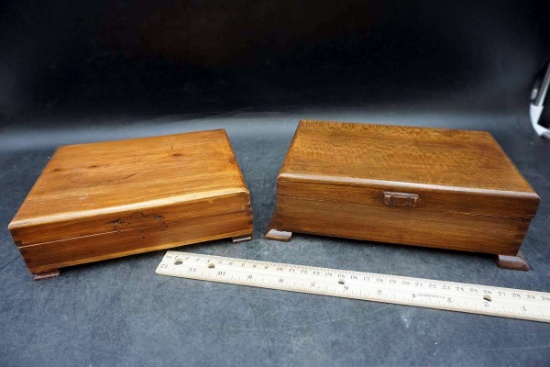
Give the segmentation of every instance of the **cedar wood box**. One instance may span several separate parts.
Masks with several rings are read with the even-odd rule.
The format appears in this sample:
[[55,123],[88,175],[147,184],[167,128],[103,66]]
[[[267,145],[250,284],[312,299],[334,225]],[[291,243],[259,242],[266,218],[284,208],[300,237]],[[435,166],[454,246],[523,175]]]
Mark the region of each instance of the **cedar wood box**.
[[214,130],[155,137],[66,146],[59,147],[40,176],[10,224],[9,229],[29,269],[38,278],[59,275],[59,268],[74,265],[223,238],[231,238],[235,241],[251,239],[253,230],[249,191],[236,160],[225,130]]

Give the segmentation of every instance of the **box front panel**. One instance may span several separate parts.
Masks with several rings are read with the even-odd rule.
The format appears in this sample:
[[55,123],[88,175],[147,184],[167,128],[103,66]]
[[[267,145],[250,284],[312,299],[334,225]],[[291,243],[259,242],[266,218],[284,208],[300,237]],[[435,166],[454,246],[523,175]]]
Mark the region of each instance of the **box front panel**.
[[55,241],[20,247],[21,253],[28,267],[32,273],[40,273],[67,266],[97,261],[152,251],[160,250],[190,244],[225,238],[230,238],[251,235],[253,231],[252,212],[249,210],[203,218],[197,218],[171,224],[162,228],[136,229],[127,229],[74,239]]
[[364,240],[478,252],[497,254],[516,255],[529,223],[525,221],[484,216],[473,216],[450,212],[446,213],[426,210],[417,210],[413,207],[368,206],[364,204],[340,203],[336,201],[308,200],[279,195],[277,201],[276,229],[284,231],[323,235]]
[[33,244],[77,238],[115,231],[121,231],[131,229],[137,229],[160,230],[172,224],[196,218],[207,217],[246,210],[250,205],[250,198],[248,192],[220,194],[209,197],[207,192],[204,197],[188,201],[178,201],[178,198],[167,197],[164,201],[140,203],[122,208],[106,208],[85,213],[78,217],[61,216],[57,221],[51,220],[41,223],[30,223],[11,230],[14,241],[19,247]]
[[345,182],[333,182],[323,177],[311,177],[307,179],[299,176],[280,175],[276,192],[281,196],[312,200],[329,201],[339,203],[361,204],[371,207],[384,209],[389,204],[384,200],[386,192],[394,192],[415,195],[417,199],[414,206],[417,211],[430,211],[460,213],[472,216],[486,216],[524,220],[532,218],[536,213],[540,200],[535,193],[524,193],[506,192],[452,188],[405,183],[361,180],[351,179]]

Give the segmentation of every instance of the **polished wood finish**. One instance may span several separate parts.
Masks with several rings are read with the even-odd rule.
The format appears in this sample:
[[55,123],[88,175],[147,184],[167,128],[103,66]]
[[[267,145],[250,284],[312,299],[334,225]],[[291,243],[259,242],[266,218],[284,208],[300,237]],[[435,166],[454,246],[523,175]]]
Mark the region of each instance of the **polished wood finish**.
[[276,208],[266,238],[279,239],[269,233],[286,232],[288,238],[295,232],[476,252],[512,256],[517,254],[531,219],[535,215],[540,199],[488,132],[364,124],[311,121],[301,121],[292,142],[278,177]]
[[62,267],[223,238],[250,239],[253,231],[249,192],[224,129],[209,131],[129,140],[65,146],[58,149],[44,170],[9,226],[13,238],[31,272],[37,274],[52,272]]

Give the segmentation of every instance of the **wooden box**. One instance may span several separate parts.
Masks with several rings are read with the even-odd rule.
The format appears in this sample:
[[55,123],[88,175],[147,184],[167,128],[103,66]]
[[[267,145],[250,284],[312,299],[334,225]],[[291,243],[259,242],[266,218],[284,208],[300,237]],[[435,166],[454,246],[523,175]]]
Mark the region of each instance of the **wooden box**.
[[540,198],[522,176],[491,135],[487,132],[316,121],[301,121],[298,127],[277,180],[276,209],[266,235],[268,239],[290,240],[292,232],[297,232],[365,240],[495,254],[500,267],[528,270],[526,263],[517,255],[531,220],[536,212]]
[[249,192],[224,129],[165,136],[59,147],[49,162],[10,224],[9,229],[30,271],[38,278],[57,275],[59,268],[74,265],[223,238],[231,238],[235,241],[250,239],[253,231]]

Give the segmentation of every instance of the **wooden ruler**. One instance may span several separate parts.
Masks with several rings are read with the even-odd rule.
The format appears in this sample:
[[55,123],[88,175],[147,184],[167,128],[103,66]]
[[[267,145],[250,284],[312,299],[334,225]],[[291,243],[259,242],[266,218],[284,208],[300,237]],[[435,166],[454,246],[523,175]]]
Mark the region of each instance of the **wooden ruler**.
[[168,251],[156,270],[157,274],[209,281],[329,296],[455,311],[545,322],[550,322],[550,293],[453,282],[342,270],[242,259],[173,251]]

